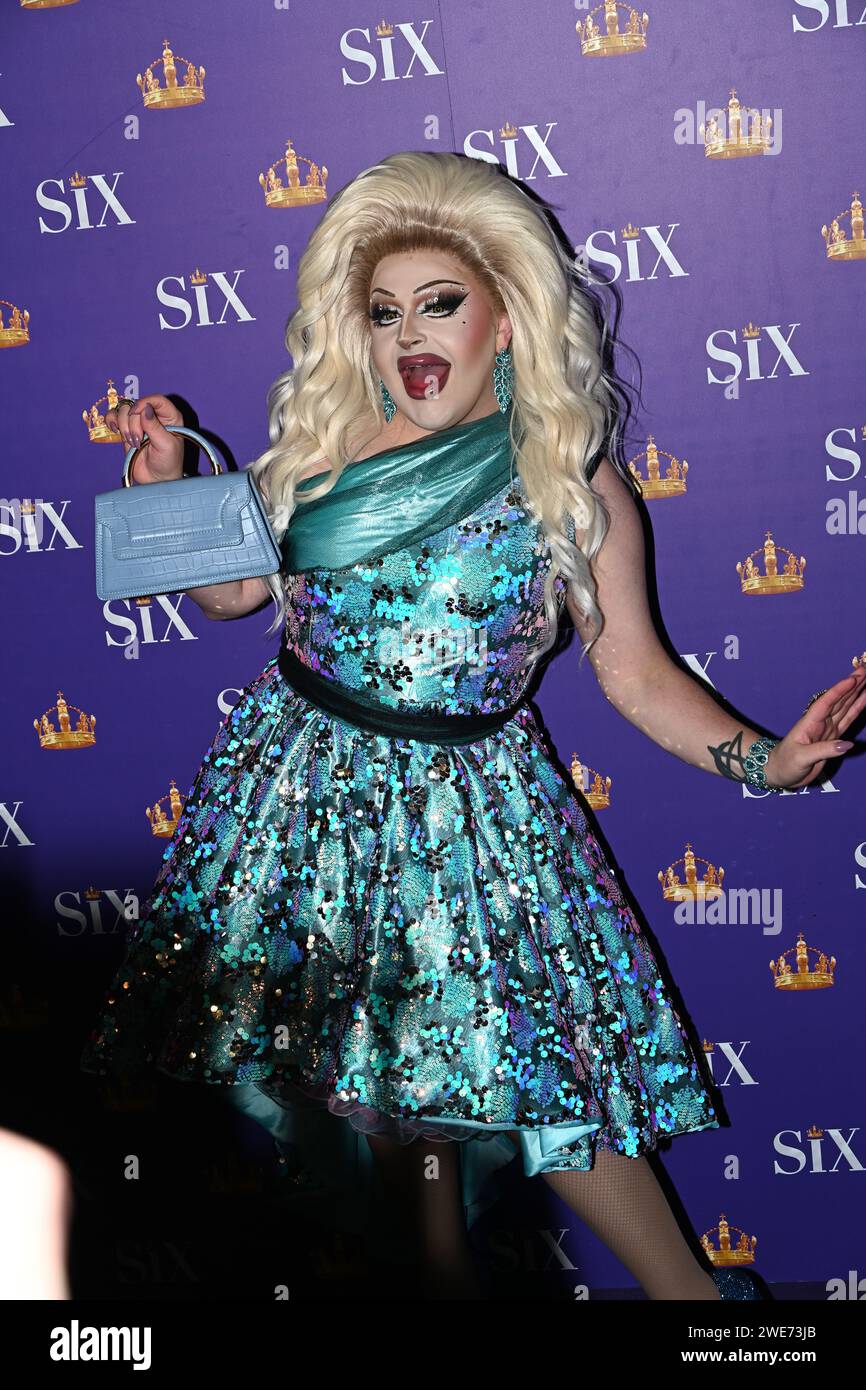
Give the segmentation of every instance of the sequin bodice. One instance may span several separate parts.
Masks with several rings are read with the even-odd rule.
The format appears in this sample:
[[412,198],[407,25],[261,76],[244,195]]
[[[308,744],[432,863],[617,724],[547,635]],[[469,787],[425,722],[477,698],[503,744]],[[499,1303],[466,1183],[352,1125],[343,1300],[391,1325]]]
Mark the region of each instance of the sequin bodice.
[[[308,665],[346,687],[363,690],[395,708],[447,714],[489,713],[519,701],[530,679],[535,662],[547,645],[548,629],[543,590],[552,558],[541,523],[532,515],[520,481],[512,481],[466,518],[408,547],[341,570],[315,569],[286,577],[286,642]],[[554,591],[563,590],[560,575]]]

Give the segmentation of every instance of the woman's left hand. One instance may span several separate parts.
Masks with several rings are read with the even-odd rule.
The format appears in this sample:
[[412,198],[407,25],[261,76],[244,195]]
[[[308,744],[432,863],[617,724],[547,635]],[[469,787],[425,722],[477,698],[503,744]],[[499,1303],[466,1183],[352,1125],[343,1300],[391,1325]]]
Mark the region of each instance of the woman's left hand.
[[839,736],[856,718],[866,706],[866,667],[861,666],[850,675],[843,678],[821,695],[770,752],[764,771],[768,785],[795,790],[812,782],[820,773],[828,760],[850,750],[855,745],[849,740],[839,741]]

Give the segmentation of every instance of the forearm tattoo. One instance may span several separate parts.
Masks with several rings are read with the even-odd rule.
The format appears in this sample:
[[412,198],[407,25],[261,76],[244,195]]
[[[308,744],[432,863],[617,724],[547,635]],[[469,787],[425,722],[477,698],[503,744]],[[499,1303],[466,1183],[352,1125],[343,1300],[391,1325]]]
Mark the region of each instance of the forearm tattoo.
[[742,745],[744,730],[739,730],[734,738],[715,747],[708,744],[708,751],[712,754],[717,770],[724,776],[732,780],[741,781],[746,781],[744,761],[745,757]]

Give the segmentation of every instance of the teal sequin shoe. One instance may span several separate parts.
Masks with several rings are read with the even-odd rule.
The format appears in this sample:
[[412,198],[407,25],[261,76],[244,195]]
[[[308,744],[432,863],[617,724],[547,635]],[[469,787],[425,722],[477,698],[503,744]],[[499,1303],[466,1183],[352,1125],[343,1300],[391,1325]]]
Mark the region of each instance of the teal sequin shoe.
[[718,1269],[711,1272],[712,1277],[718,1288],[722,1300],[761,1300],[766,1298],[759,1285],[751,1272],[743,1269]]

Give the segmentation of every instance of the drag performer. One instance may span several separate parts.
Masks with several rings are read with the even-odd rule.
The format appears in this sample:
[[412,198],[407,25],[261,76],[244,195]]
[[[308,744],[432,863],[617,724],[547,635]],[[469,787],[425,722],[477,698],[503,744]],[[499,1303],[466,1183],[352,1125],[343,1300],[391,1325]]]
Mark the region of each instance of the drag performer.
[[[705,1061],[672,1005],[670,987],[601,847],[581,796],[559,770],[525,694],[567,611],[608,701],[658,745],[705,772],[773,791],[803,787],[852,743],[838,739],[866,703],[863,669],[838,680],[780,740],[736,720],[663,650],[647,609],[642,532],[589,280],[571,261],[543,206],[497,165],[447,152],[394,154],[355,177],[331,202],[304,250],[286,341],[294,362],[269,392],[270,447],[252,466],[283,546],[279,574],[189,591],[209,617],[232,620],[274,601],[282,645],[216,729],[81,1063],[88,1071],[132,1073],[145,1064],[186,1082],[221,1085],[276,1134],[278,1117],[322,1113],[365,1145],[380,1181],[424,1245],[428,1296],[473,1292],[466,1195],[512,1159],[543,1180],[608,1244],[653,1300],[759,1297],[744,1273],[711,1270],[682,1234],[648,1158],[662,1139],[720,1126]],[[137,452],[136,483],[181,476],[180,441],[163,427],[182,420],[167,397],[151,394],[111,414]]]

